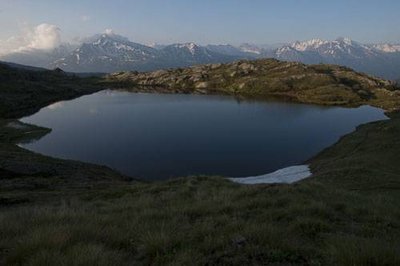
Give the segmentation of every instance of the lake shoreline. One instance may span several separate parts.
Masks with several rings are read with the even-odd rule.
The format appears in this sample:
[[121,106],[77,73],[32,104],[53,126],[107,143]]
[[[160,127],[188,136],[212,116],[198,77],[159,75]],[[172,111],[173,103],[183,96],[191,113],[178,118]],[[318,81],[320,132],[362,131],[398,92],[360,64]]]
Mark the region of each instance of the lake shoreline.
[[[3,120],[0,127],[0,133],[7,132],[2,134],[3,138],[14,139],[15,138],[14,134],[19,135],[23,135],[25,138],[14,140],[13,139],[13,143],[7,143],[17,146],[9,150],[19,149],[21,157],[16,156],[11,160],[7,153],[3,152],[0,156],[1,161],[4,163],[0,164],[0,168],[4,168],[5,170],[18,173],[18,167],[13,167],[13,165],[21,165],[14,163],[15,161],[19,162],[23,161],[27,161],[23,159],[26,155],[30,157],[36,153],[40,158],[48,158],[49,164],[53,158],[56,161],[65,161],[65,163],[75,162],[74,160],[66,160],[48,156],[33,152],[18,146],[16,140],[17,141],[22,142],[30,141],[29,138],[38,138],[35,134],[32,135],[30,131],[36,132],[39,128],[39,133],[44,135],[51,131],[51,129],[42,128],[39,126],[26,124],[21,122],[18,118],[18,120],[9,119],[7,120]],[[47,171],[52,172],[58,172],[51,168],[46,169],[42,169],[41,171],[26,172],[25,174],[33,175],[38,173],[42,173]],[[106,166],[76,161],[78,163],[82,164],[86,164],[91,167],[96,168],[97,166],[102,169],[106,168],[112,170]],[[80,95],[73,99],[107,90],[113,91],[113,89],[101,89]],[[25,125],[20,127],[15,127],[14,130],[4,130],[9,124],[21,125]],[[149,182],[143,179],[137,179],[133,176],[129,177],[126,176],[121,179],[130,179],[135,181],[139,180],[143,182]],[[318,156],[319,153],[303,161],[309,163],[314,157]],[[290,103],[297,103],[306,105],[310,105],[307,103],[300,102],[294,101],[290,101]],[[34,169],[34,162],[30,162],[31,166],[24,168],[30,169],[30,168]],[[116,176],[124,176],[116,170],[111,171],[115,171]],[[250,99],[247,98],[242,100],[258,101],[256,98]],[[278,98],[274,98],[272,102],[280,102]],[[341,107],[354,108],[354,106],[339,106]],[[60,101],[71,100],[68,96],[66,99]],[[264,98],[260,101],[270,101]],[[326,105],[311,104],[311,105],[322,106]],[[8,145],[2,145],[6,150]],[[10,133],[10,132],[14,132],[9,136],[5,135]],[[32,113],[27,112],[28,116]],[[131,92],[131,90],[126,90],[127,92]],[[157,181],[149,181],[152,182],[160,182],[156,180]],[[348,133],[351,134],[355,131]],[[160,93],[158,90],[156,93]],[[148,91],[143,93],[149,93]],[[225,96],[224,94],[219,96]],[[117,90],[122,90],[120,89],[114,89]],[[4,143],[2,140],[3,144],[8,144]],[[219,94],[215,95],[218,96]]]
[[[16,150],[9,145],[0,155],[15,156],[24,161],[61,168],[61,172],[48,174],[39,172],[32,174],[0,171],[2,193],[0,197],[0,232],[4,237],[0,242],[0,254],[5,262],[25,262],[44,250],[59,255],[60,250],[82,245],[103,245],[105,250],[115,256],[124,257],[123,261],[164,264],[173,263],[178,259],[187,262],[194,260],[186,257],[188,247],[196,256],[196,261],[227,264],[231,261],[224,254],[229,251],[229,257],[242,264],[250,261],[259,262],[269,262],[269,255],[277,261],[293,264],[310,264],[316,261],[323,265],[337,265],[344,260],[364,265],[373,258],[379,258],[395,266],[399,260],[398,252],[400,232],[398,225],[398,172],[396,155],[400,147],[396,144],[400,131],[400,116],[395,116],[390,119],[362,125],[311,160],[310,166],[313,176],[292,184],[262,184],[248,186],[234,183],[223,178],[198,176],[155,182],[142,182],[126,181],[114,172],[98,166],[48,158],[20,149]],[[259,253],[273,247],[276,253]],[[34,128],[25,127],[24,130],[34,133]],[[33,249],[32,253],[27,254],[26,249]],[[152,246],[152,251],[142,248]],[[254,253],[261,255],[254,259]]]
[[[235,177],[265,174],[287,166],[301,163],[333,144],[344,134],[350,132],[357,126],[364,123],[384,119],[383,110],[367,106],[355,108],[330,107],[275,101],[253,101],[239,100],[229,96],[216,96],[177,94],[137,93],[125,91],[107,90],[68,101],[60,102],[41,109],[38,113],[20,120],[23,122],[51,128],[51,132],[44,138],[21,146],[35,152],[57,158],[77,160],[108,166],[120,171],[125,175],[144,180],[160,180],[195,175],[217,175]],[[252,135],[251,139],[245,136],[245,131]],[[113,150],[113,155],[109,157],[109,150]]]

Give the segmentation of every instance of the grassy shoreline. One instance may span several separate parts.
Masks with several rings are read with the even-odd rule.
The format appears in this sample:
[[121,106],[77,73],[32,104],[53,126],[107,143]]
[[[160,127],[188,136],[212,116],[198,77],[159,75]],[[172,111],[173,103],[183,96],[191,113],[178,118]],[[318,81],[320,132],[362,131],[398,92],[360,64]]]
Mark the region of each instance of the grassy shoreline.
[[400,259],[400,167],[398,163],[398,152],[400,148],[400,114],[391,112],[391,119],[362,125],[310,160],[313,176],[293,185],[263,185],[245,186],[232,183],[220,177],[191,177],[152,183],[128,181],[124,177],[105,167],[51,158],[33,153],[17,147],[15,143],[44,135],[49,129],[23,124],[13,119],[0,119],[0,264],[11,265],[183,265],[265,265],[400,265]]

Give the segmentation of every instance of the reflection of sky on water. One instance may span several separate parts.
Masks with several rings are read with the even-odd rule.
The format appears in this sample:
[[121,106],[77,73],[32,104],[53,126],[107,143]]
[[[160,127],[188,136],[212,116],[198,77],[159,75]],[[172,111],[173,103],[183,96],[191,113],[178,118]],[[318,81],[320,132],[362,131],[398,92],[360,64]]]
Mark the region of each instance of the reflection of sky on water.
[[64,102],[57,102],[55,103],[54,103],[46,107],[47,108],[51,110],[53,110],[61,108],[64,106]]
[[366,106],[352,109],[335,107],[326,107],[271,101],[238,101],[231,97],[213,96],[131,93],[123,91],[104,91],[73,100],[53,104],[30,117],[21,120],[53,129],[51,133],[36,142],[24,146],[29,149],[44,154],[62,158],[73,159],[107,165],[134,177],[156,179],[194,174],[216,174],[230,176],[251,176],[268,173],[283,167],[301,163],[338,140],[340,136],[350,132],[359,124],[386,118],[382,110]]

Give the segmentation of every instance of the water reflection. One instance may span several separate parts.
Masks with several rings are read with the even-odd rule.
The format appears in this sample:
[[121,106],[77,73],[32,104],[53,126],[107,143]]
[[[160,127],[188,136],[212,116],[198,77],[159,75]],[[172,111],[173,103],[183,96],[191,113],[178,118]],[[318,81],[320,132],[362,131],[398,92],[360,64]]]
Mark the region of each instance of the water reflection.
[[122,91],[105,91],[73,100],[53,104],[23,121],[54,129],[51,133],[36,142],[23,145],[28,149],[44,154],[62,158],[79,160],[107,165],[133,177],[148,179],[163,179],[171,177],[199,174],[213,174],[231,176],[252,176],[267,173],[284,167],[301,163],[326,147],[337,141],[339,137],[353,130],[359,124],[386,118],[382,110],[366,106],[354,109],[315,106],[273,101],[238,101],[232,97],[212,96],[130,93]]

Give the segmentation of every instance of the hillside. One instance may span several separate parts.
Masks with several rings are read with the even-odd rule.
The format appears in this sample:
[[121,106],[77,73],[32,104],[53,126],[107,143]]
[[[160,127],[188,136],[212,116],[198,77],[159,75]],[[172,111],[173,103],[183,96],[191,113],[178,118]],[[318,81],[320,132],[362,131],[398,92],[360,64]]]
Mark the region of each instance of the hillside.
[[19,64],[15,63],[0,61],[0,64],[4,66],[5,65],[15,69],[18,69],[32,71],[44,71],[48,70],[48,69],[26,65]]
[[284,62],[273,59],[261,59],[252,61],[241,61],[225,64],[212,64],[180,69],[163,70],[148,73],[128,72],[115,73],[107,76],[106,81],[113,84],[132,88],[136,91],[155,91],[167,93],[188,93],[211,94],[222,94],[254,98],[280,97],[298,102],[331,105],[355,106],[369,104],[389,110],[396,109],[400,104],[400,90],[394,83],[356,72],[348,68],[334,65],[308,65],[292,62]]
[[[66,100],[97,91],[104,88],[96,85],[98,78],[79,78],[66,73],[58,69],[52,71],[43,69],[32,68],[28,66],[0,63],[0,185],[0,189],[8,186],[8,176],[16,176],[25,175],[37,183],[42,182],[40,175],[51,176],[55,179],[44,181],[49,186],[54,183],[61,184],[66,182],[60,180],[77,181],[81,186],[83,181],[88,179],[93,180],[121,179],[120,175],[107,168],[83,163],[55,159],[33,153],[19,147],[15,144],[40,138],[48,133],[51,129],[25,124],[16,119],[36,113],[41,108],[57,101]],[[0,207],[2,198],[0,195]]]
[[[72,265],[256,265],[400,265],[399,181],[400,171],[398,160],[400,125],[400,115],[392,111],[392,119],[364,125],[309,161],[314,176],[292,185],[263,185],[245,186],[233,183],[221,177],[187,177],[168,181],[149,183],[128,181],[122,176],[108,168],[84,163],[46,157],[20,148],[15,144],[44,136],[50,130],[4,118],[28,115],[54,100],[63,100],[101,89],[97,79],[83,79],[68,76],[59,71],[30,72],[0,65],[0,106],[4,112],[0,114],[0,236],[0,265],[57,265],[61,263]],[[359,74],[345,68],[330,66],[307,66],[268,60],[224,65],[211,65],[199,67],[208,71],[200,82],[217,81],[216,76],[234,69],[240,76],[233,75],[230,85],[252,78],[256,84],[265,84],[266,80],[275,81],[285,89],[285,75],[295,75],[300,68],[309,79],[310,87],[318,88],[323,81],[330,86],[343,87],[342,103],[349,103],[345,97],[361,98],[348,79],[334,81],[345,77],[362,85],[362,89],[375,94],[364,101],[368,102],[381,99],[377,91],[397,94],[395,88],[388,82]],[[197,70],[190,69],[166,71],[159,80],[160,72],[144,74],[122,73],[113,75],[103,82],[128,86],[146,80],[141,76],[148,76],[147,83],[132,90],[196,93],[231,93],[228,86],[216,91],[205,86],[172,89],[174,84],[186,84],[175,80],[168,88],[154,88],[155,81],[170,80],[173,74],[180,78],[183,72],[193,73]],[[234,95],[249,95],[258,99],[270,94],[271,87],[252,89],[246,94],[243,87]],[[307,92],[307,80],[299,78],[295,86],[304,84],[301,91]],[[252,72],[243,73],[250,66]],[[384,105],[392,102],[385,98]]]
[[73,75],[68,74],[58,69],[52,71],[48,70],[31,68],[26,66],[21,66],[9,65],[4,63],[0,63],[0,117],[5,118],[18,118],[23,115],[31,114],[39,110],[40,108],[59,100],[68,99],[99,90],[100,88],[95,85],[96,78],[79,78]]
[[220,177],[191,177],[152,183],[137,183],[119,181],[115,175],[107,169],[57,160],[18,150],[1,149],[0,155],[19,156],[18,162],[32,162],[34,172],[11,172],[0,167],[0,235],[0,264],[13,265],[54,265],[61,261],[71,265],[132,265],[264,265],[400,265],[399,178],[400,171],[397,158],[399,148],[400,118],[365,125],[310,161],[315,176],[293,185],[263,185],[245,186],[232,183]]

